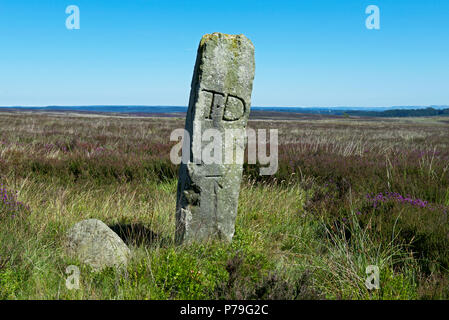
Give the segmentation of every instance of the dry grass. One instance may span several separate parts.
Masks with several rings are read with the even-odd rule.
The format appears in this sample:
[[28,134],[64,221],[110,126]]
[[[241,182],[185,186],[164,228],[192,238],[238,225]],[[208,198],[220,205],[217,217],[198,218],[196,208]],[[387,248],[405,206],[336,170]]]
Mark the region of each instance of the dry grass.
[[[264,299],[345,298],[356,299],[446,297],[440,281],[446,274],[443,269],[426,274],[411,249],[402,242],[391,242],[391,224],[371,217],[361,219],[353,213],[365,205],[364,194],[390,187],[442,205],[449,205],[448,169],[449,139],[447,135],[449,124],[441,119],[384,119],[377,121],[358,119],[322,119],[292,121],[249,121],[252,128],[279,129],[280,153],[280,170],[276,176],[262,179],[254,168],[247,167],[241,191],[235,237],[231,244],[213,243],[176,247],[173,243],[177,168],[169,162],[168,155],[173,142],[169,141],[171,130],[184,127],[184,119],[70,115],[27,113],[0,113],[0,180],[8,190],[17,191],[19,199],[32,209],[23,219],[4,220],[0,234],[0,297],[8,299],[208,299],[225,298]],[[61,245],[65,232],[75,223],[86,218],[97,218],[112,226],[132,226],[142,234],[128,234],[134,257],[125,276],[109,269],[100,274],[92,274],[82,266],[82,288],[76,292],[65,289],[65,266],[79,263],[64,256]],[[363,285],[365,264],[380,264],[384,286],[380,292],[369,292]],[[382,209],[392,216],[414,213],[407,207],[393,205]],[[379,237],[375,227],[382,227],[389,240]],[[433,225],[420,223],[419,228],[436,232]],[[341,224],[341,217],[353,217],[352,225]],[[418,248],[425,251],[430,242],[423,241]],[[446,245],[439,235],[435,243]],[[417,226],[403,224],[412,230]],[[150,231],[154,238],[146,239]]]

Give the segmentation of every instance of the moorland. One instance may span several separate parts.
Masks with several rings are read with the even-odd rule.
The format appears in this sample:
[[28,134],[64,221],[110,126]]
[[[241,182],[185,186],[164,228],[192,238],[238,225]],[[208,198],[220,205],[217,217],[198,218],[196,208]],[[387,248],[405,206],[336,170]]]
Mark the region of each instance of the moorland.
[[[276,119],[265,117],[249,120],[249,128],[279,130],[279,168],[274,176],[259,176],[259,165],[245,165],[234,238],[231,243],[213,242],[177,246],[173,244],[178,167],[170,162],[169,153],[175,142],[169,141],[171,130],[184,127],[183,117],[143,117],[127,115],[24,112],[2,111],[0,119],[0,299],[445,299],[449,298],[449,222],[449,121],[447,117],[383,118],[308,115]],[[132,258],[126,270],[107,269],[97,273],[64,254],[63,242],[66,231],[77,222],[89,218],[100,219],[116,231],[131,248]],[[69,264],[81,267],[80,289],[66,289],[66,268]],[[380,290],[368,290],[365,285],[367,265],[377,265],[380,271]]]

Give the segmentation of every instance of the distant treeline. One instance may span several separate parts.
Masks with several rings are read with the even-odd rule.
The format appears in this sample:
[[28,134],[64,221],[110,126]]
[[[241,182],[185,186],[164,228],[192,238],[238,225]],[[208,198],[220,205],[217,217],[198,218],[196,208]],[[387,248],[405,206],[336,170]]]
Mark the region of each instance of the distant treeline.
[[380,111],[345,111],[342,115],[357,116],[382,117],[417,117],[440,116],[449,116],[449,108],[443,109],[435,109],[430,107],[425,109],[403,109]]

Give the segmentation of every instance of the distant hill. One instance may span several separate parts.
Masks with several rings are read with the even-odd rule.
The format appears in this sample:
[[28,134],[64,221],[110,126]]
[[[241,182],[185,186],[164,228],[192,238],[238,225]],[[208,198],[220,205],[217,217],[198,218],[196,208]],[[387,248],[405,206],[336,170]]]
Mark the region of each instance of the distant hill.
[[[251,111],[257,113],[257,117],[267,118],[271,115],[275,115],[289,118],[293,114],[303,114],[329,116],[346,116],[385,117],[415,117],[438,116],[449,116],[449,106],[432,106],[428,107],[414,106],[380,107],[347,107],[343,106],[329,107],[268,107],[252,106]],[[70,112],[93,113],[106,113],[125,114],[140,115],[144,116],[148,115],[153,116],[153,115],[176,116],[184,115],[187,110],[186,106],[108,106],[97,105],[99,106],[49,106],[37,107],[23,106],[0,107],[0,111],[30,111],[53,112]]]
[[352,110],[346,111],[342,114],[346,114],[350,116],[357,116],[380,117],[418,117],[441,116],[449,116],[449,108],[443,109],[437,109],[430,107],[423,109],[397,109],[381,111],[366,111],[358,110],[354,111]]

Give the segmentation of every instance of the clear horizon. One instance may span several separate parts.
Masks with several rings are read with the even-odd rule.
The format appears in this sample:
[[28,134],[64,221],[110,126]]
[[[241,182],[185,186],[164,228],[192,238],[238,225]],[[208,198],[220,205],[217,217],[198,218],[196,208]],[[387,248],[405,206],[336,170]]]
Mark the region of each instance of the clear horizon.
[[[45,0],[41,1],[8,0],[0,2],[0,37],[4,46],[0,52],[0,106],[187,106],[197,46],[203,34],[217,32],[244,34],[254,43],[256,50],[256,69],[252,105],[262,107],[328,108],[332,107],[385,108],[400,106],[424,107],[449,105],[449,41],[445,40],[449,32],[449,1],[381,0],[364,1],[356,0],[337,2],[329,0],[301,1],[230,0],[224,5],[208,1],[103,1],[71,0],[66,2]],[[380,30],[368,30],[364,23],[369,15],[364,12],[368,5],[377,5],[380,10]],[[68,30],[65,25],[68,15],[65,11],[68,5],[77,5],[80,10],[80,30]]]
[[[444,108],[449,108],[449,105],[426,105],[392,106],[374,106],[370,107],[362,106],[328,106],[324,107],[318,106],[266,106],[252,105],[251,108],[280,108],[303,109],[339,109],[343,110],[343,108],[354,109],[392,109],[396,108],[405,109],[416,109],[435,108],[439,109]],[[22,105],[0,106],[0,108],[59,108],[57,107],[68,108],[72,107],[79,108],[95,108],[102,107],[106,108],[111,107],[130,107],[143,108],[147,107],[162,108],[188,108],[188,105],[109,105],[100,104],[96,105]]]

